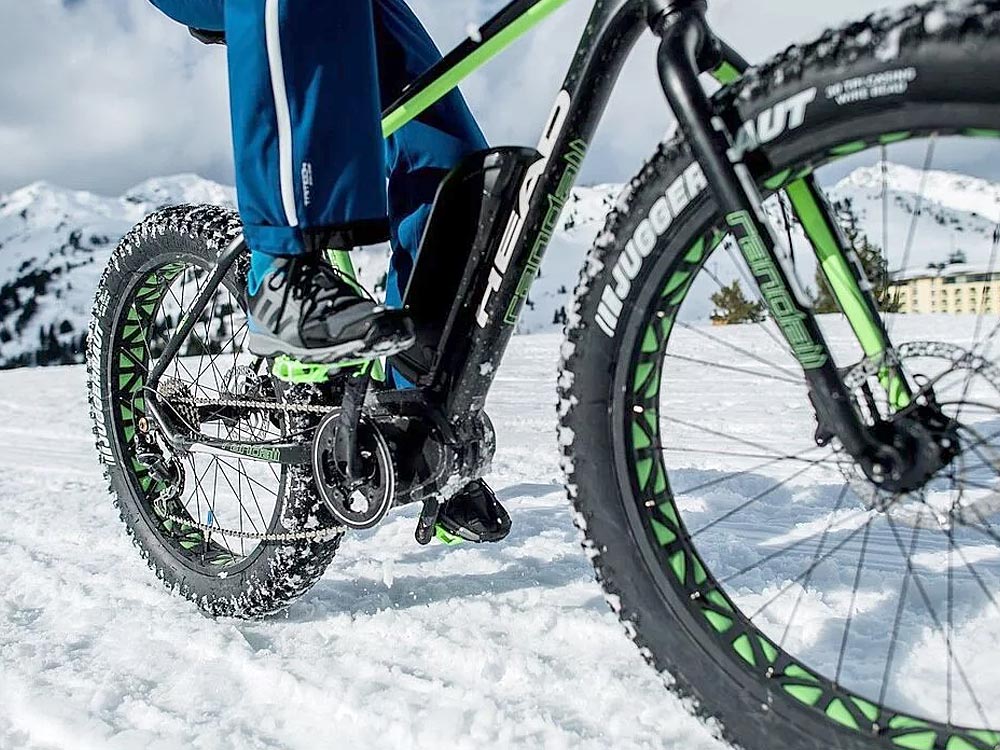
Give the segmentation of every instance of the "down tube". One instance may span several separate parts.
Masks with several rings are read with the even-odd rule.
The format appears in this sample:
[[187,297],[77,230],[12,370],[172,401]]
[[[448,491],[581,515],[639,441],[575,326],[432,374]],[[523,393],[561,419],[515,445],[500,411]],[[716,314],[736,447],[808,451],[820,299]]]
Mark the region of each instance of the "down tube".
[[486,283],[475,285],[477,298],[465,301],[475,310],[467,355],[449,373],[442,373],[448,386],[446,412],[457,418],[482,408],[519,316],[587,150],[624,63],[646,25],[647,0],[597,0],[538,147],[542,159],[531,168],[520,190],[520,197],[495,256],[487,261],[491,264]]

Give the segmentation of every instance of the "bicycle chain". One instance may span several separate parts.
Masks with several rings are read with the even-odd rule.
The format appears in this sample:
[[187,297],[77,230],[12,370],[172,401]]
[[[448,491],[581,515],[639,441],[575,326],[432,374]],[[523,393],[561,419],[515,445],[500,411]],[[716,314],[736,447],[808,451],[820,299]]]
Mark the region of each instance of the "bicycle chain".
[[170,405],[180,403],[195,407],[210,407],[214,406],[242,408],[246,409],[280,411],[292,413],[308,413],[322,415],[328,414],[334,407],[311,404],[285,404],[273,401],[238,399],[196,399],[188,397],[170,397]]
[[[157,508],[157,514],[162,520],[176,523],[188,528],[193,528],[210,534],[215,533],[221,536],[270,542],[324,541],[342,536],[346,530],[341,526],[320,528],[296,532],[251,532],[239,530],[232,530],[182,517],[166,511],[164,506],[163,513]],[[179,414],[184,414],[186,409],[197,409],[201,407],[228,407],[244,409],[278,411],[289,413],[303,413],[325,415],[331,411],[331,407],[311,404],[288,404],[271,401],[232,398],[198,399],[188,396],[158,391],[160,396],[169,399],[168,404]],[[164,504],[174,497],[154,499],[154,506]]]
[[299,532],[253,532],[230,530],[216,526],[199,522],[189,518],[186,519],[171,513],[160,515],[161,520],[169,521],[206,532],[210,535],[215,533],[225,537],[231,537],[269,542],[324,541],[338,537],[344,534],[346,529],[341,526],[323,528]]

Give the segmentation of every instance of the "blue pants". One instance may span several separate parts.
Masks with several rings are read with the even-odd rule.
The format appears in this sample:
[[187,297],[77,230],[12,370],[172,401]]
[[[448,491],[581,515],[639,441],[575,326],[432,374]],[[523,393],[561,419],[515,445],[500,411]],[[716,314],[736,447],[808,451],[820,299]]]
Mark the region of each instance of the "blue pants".
[[382,139],[380,110],[396,98],[405,86],[441,58],[436,46],[404,0],[350,0],[346,2],[316,2],[312,0],[149,0],[173,19],[195,28],[226,32],[238,202],[247,241],[255,257],[304,253],[307,236],[324,236],[330,247],[356,246],[391,239],[393,253],[387,288],[387,303],[398,305],[413,263],[421,234],[439,181],[466,154],[486,147],[485,139],[457,89],[387,139]]

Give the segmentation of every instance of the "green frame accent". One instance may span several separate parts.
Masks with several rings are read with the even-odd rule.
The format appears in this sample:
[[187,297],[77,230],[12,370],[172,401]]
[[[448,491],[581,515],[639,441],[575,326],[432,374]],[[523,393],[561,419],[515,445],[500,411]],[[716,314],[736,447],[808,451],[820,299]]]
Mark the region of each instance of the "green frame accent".
[[[343,250],[330,250],[329,257],[331,264],[336,268],[364,294],[364,289],[358,281],[356,272],[350,252]],[[385,382],[386,378],[385,369],[380,359],[339,363],[335,369],[355,366],[359,366],[363,373],[366,367],[370,367],[372,380]]]
[[[282,356],[275,359],[272,369],[272,374],[281,381],[293,384],[321,384],[327,382],[331,374],[342,369],[357,368],[359,373],[369,371],[373,381],[386,382],[385,367],[380,359],[370,360],[351,360],[329,364],[303,362],[287,356]],[[358,281],[350,251],[332,249],[327,251],[327,258],[331,265],[335,268],[362,293],[367,293]]]
[[729,62],[723,61],[711,72],[711,76],[719,83],[723,85],[728,85],[733,83],[740,79],[742,75],[738,69]]
[[382,120],[383,136],[387,138],[434,104],[458,85],[461,81],[559,8],[569,0],[540,0],[536,4],[490,39],[478,46],[466,57],[459,61],[456,65],[430,84],[412,99],[399,107],[386,113]]
[[[783,187],[812,246],[825,278],[854,332],[866,357],[875,358],[882,356],[888,350],[888,344],[878,323],[874,320],[864,295],[850,267],[839,238],[827,221],[828,213],[821,204],[810,182],[803,178],[794,180]],[[911,403],[910,392],[899,372],[885,369],[880,376],[883,386],[887,389],[891,402],[898,409],[903,409]],[[889,134],[894,137],[902,134]]]
[[840,243],[826,221],[827,214],[817,199],[809,183],[804,178],[787,184],[784,189],[815,251],[817,259],[836,298],[852,327],[866,356],[873,357],[880,355],[886,350],[886,343],[878,326],[871,316],[863,295],[850,268]]

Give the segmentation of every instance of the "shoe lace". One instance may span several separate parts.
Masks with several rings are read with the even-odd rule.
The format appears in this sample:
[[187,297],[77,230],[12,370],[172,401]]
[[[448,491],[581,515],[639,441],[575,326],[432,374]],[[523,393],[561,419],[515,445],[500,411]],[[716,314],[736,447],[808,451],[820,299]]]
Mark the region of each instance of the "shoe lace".
[[302,315],[307,318],[317,314],[325,315],[334,314],[354,305],[364,298],[376,302],[363,287],[340,270],[332,266],[303,258],[300,262],[293,264],[289,271],[290,275],[287,281],[273,275],[268,281],[272,290],[277,291],[282,283],[286,285],[285,294],[297,301],[302,301]]

